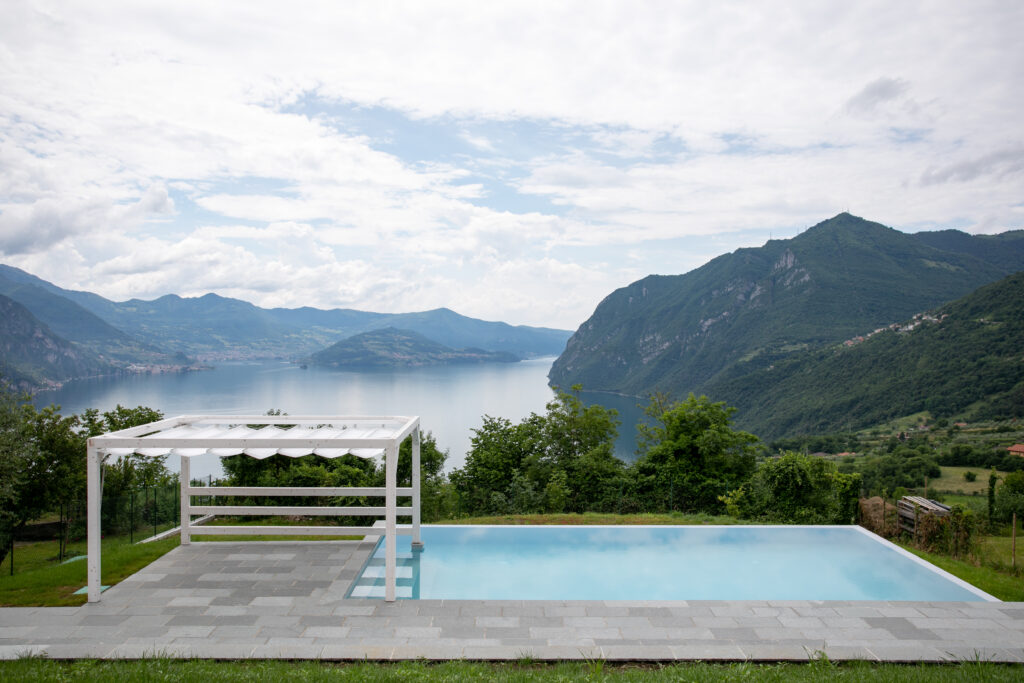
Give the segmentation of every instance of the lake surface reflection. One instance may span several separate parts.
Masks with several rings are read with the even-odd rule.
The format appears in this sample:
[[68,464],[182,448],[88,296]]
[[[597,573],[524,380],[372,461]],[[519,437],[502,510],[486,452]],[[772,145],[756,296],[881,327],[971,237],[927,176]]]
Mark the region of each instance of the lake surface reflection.
[[[309,368],[278,361],[221,364],[211,371],[160,375],[135,375],[68,382],[62,389],[38,393],[33,400],[38,407],[58,403],[66,415],[92,408],[107,411],[119,404],[130,407],[144,405],[161,411],[168,417],[181,414],[263,414],[269,409],[280,409],[288,414],[420,415],[422,428],[433,433],[440,447],[449,451],[446,469],[461,467],[470,444],[471,429],[481,426],[483,415],[502,416],[516,423],[532,412],[541,413],[554,394],[547,384],[547,373],[554,359],[546,358],[507,364],[460,365],[402,369],[351,371]],[[606,394],[586,393],[583,400],[619,409],[623,423],[616,449],[618,456],[628,461],[635,459],[634,424],[639,413],[635,399]],[[193,459],[192,472],[195,477],[222,474],[218,459],[209,455]],[[168,459],[168,466],[176,470],[178,463]]]

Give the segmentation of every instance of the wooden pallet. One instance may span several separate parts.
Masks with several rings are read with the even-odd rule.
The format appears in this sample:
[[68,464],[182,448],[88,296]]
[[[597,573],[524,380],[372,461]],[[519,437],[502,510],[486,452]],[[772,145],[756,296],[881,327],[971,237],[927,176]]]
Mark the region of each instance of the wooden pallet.
[[947,516],[950,511],[950,507],[933,500],[917,496],[905,496],[897,502],[897,507],[900,529],[911,534],[916,534],[917,520],[924,515]]

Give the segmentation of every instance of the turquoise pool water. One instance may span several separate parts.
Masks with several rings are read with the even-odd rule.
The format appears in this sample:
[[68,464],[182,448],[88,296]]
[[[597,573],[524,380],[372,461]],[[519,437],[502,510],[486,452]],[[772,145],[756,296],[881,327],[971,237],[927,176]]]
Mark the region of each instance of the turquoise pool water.
[[[859,527],[735,526],[423,526],[423,550],[412,551],[409,537],[399,537],[398,597],[429,599],[645,600],[844,600],[977,601],[995,599]],[[383,597],[384,549],[382,540],[350,591],[351,597]]]

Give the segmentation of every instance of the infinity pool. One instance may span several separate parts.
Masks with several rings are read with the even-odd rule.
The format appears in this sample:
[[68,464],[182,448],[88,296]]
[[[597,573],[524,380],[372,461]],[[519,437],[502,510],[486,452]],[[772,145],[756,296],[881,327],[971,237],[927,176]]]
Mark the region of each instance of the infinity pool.
[[[398,598],[433,599],[624,600],[841,600],[970,601],[997,600],[858,526],[422,526],[423,550],[412,551],[410,537],[398,537]],[[382,539],[350,590],[351,597],[383,597],[384,547]]]

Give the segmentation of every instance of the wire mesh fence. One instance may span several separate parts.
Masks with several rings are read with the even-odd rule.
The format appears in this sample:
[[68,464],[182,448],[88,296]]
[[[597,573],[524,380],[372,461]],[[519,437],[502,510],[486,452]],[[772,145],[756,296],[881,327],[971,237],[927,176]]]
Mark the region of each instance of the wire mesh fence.
[[[123,536],[128,543],[135,543],[180,525],[180,488],[177,482],[157,486],[141,487],[123,491],[117,494],[105,493],[101,505],[101,529],[104,537]],[[87,533],[87,500],[80,499],[60,504],[49,518],[15,528],[0,541],[6,552],[0,564],[0,575],[13,575],[16,571],[18,546],[24,543],[43,544],[54,543],[53,558],[56,562],[63,562],[75,553],[69,552],[69,546],[85,540]]]

